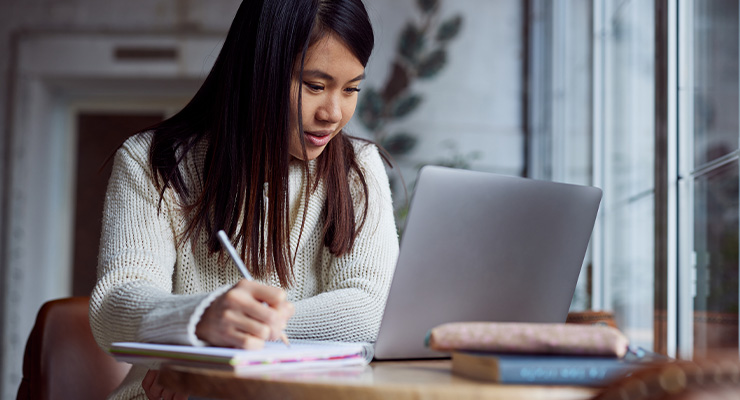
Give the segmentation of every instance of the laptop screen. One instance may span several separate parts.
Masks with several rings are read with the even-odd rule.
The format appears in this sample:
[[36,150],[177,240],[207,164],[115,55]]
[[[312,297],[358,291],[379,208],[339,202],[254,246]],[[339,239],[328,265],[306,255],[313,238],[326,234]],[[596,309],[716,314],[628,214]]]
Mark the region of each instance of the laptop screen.
[[569,308],[594,224],[601,197],[601,190],[597,188],[433,166],[427,166],[420,171],[401,243],[400,253],[375,348],[375,359],[408,359],[442,357],[447,355],[427,350],[424,345],[425,336],[430,329],[443,323],[461,321],[539,322],[564,322]]

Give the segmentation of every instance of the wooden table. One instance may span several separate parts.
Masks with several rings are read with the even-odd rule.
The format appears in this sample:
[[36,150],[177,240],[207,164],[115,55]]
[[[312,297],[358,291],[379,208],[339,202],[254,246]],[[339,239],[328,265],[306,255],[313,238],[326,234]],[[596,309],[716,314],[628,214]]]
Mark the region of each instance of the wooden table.
[[197,396],[225,399],[298,399],[312,400],[337,399],[376,399],[380,400],[431,399],[505,399],[509,400],[556,399],[589,399],[597,393],[596,389],[581,387],[557,386],[532,386],[500,385],[475,381],[451,375],[449,359],[427,361],[373,362],[370,366],[332,370],[312,370],[266,373],[256,376],[241,376],[229,371],[171,365],[163,365],[159,379],[165,387]]

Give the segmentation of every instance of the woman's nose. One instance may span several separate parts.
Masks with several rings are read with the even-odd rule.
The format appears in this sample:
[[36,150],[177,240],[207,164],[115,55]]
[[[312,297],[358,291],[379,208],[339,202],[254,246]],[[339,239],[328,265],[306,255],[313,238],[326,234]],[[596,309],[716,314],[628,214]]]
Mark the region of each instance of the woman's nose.
[[332,123],[337,123],[341,121],[342,115],[340,103],[338,99],[334,96],[327,96],[324,102],[318,110],[316,116],[319,120]]

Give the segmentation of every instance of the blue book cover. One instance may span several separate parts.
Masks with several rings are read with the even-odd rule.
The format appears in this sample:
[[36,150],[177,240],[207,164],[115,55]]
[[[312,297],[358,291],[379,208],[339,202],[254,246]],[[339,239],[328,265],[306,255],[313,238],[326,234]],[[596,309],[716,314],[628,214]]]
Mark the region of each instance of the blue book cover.
[[638,358],[629,356],[624,358],[587,356],[503,354],[479,352],[467,352],[459,351],[452,354],[452,372],[457,375],[478,380],[508,384],[576,385],[589,386],[603,386],[614,380],[625,376],[638,368],[645,366],[644,362]]

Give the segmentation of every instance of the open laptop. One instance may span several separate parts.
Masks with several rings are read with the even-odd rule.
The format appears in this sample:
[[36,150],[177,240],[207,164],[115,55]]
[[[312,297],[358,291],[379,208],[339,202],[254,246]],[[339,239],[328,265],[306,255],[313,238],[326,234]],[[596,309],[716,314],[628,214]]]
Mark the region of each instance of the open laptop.
[[424,346],[425,337],[430,329],[443,323],[460,321],[539,322],[565,322],[601,198],[601,190],[597,188],[506,176],[488,173],[429,166],[420,171],[402,239],[400,252],[375,348],[375,359],[410,359],[444,357],[441,353],[429,350]]

